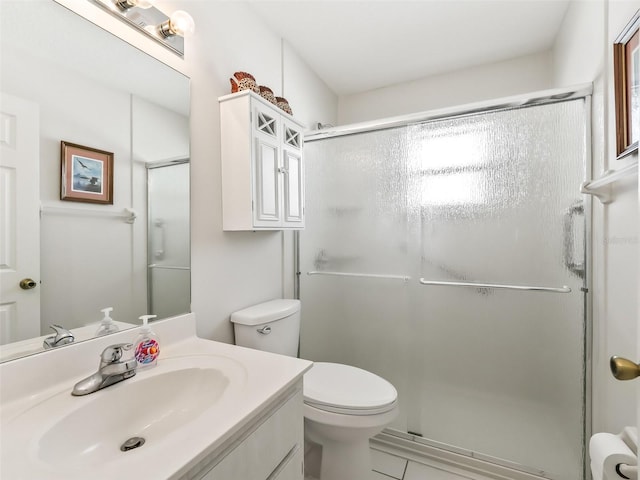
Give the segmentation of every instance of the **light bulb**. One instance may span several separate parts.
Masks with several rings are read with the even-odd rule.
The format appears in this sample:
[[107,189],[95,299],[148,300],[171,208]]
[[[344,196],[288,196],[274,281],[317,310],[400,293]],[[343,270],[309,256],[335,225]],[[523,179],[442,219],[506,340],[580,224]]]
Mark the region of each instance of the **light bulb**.
[[167,37],[178,35],[182,36],[193,33],[195,27],[195,23],[192,17],[186,11],[178,10],[173,13],[168,20],[159,26],[159,31],[162,36]]
[[150,8],[155,4],[155,0],[130,0],[139,8],[146,9]]

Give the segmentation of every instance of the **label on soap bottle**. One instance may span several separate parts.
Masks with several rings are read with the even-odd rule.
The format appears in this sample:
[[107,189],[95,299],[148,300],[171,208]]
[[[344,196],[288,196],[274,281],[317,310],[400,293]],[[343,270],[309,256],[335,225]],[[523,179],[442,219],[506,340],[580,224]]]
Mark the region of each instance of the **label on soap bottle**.
[[155,339],[149,338],[138,343],[135,353],[135,357],[138,363],[142,365],[147,365],[153,363],[157,358],[160,352],[159,344]]

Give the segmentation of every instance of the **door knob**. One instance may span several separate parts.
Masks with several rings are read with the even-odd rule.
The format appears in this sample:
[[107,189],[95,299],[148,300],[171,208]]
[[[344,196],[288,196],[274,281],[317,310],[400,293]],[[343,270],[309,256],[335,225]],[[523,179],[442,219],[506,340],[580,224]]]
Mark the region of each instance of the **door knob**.
[[632,361],[622,357],[612,356],[610,360],[610,368],[613,375],[616,379],[621,380],[630,380],[640,376],[640,366]]
[[29,278],[24,278],[26,279],[22,279],[19,283],[20,288],[24,290],[29,290],[34,288],[38,285],[37,284],[33,279]]

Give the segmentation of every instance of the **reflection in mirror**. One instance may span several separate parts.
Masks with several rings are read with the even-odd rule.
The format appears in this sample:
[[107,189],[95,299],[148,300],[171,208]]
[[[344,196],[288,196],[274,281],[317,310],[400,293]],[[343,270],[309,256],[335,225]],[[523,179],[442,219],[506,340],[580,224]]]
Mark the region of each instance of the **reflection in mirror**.
[[[76,342],[96,335],[104,307],[114,307],[111,315],[120,329],[137,325],[139,316],[150,312],[161,318],[190,311],[189,208],[189,82],[188,78],[51,0],[0,0],[0,87],[2,91],[0,133],[0,180],[2,187],[0,266],[0,361],[42,351],[45,337],[55,336],[51,325],[59,325],[73,334]],[[114,153],[113,205],[60,201],[61,166],[60,147],[61,140]],[[20,289],[22,279],[34,279],[35,288]]]

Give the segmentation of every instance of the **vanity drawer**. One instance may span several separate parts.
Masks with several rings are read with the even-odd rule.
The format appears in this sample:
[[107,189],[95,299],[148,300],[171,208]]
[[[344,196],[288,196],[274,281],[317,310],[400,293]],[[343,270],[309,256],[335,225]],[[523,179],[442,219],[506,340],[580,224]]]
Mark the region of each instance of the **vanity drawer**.
[[277,471],[267,480],[302,480],[304,473],[303,452],[303,448],[300,446],[296,446],[294,451],[283,461],[283,465],[277,469]]
[[302,392],[300,389],[252,432],[233,450],[227,455],[211,470],[203,476],[200,480],[276,480],[302,480],[303,476],[300,457],[303,446],[303,403]]

